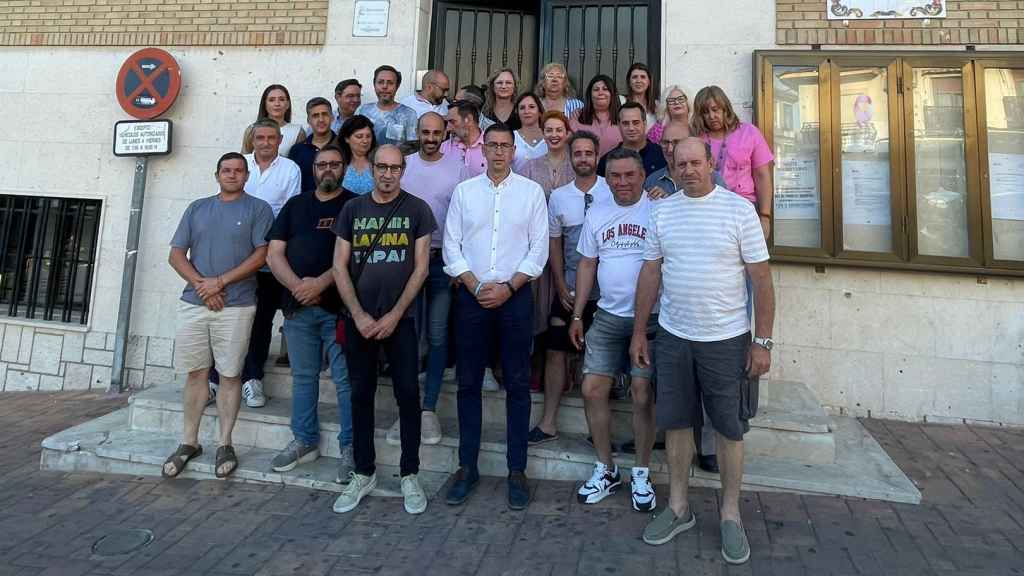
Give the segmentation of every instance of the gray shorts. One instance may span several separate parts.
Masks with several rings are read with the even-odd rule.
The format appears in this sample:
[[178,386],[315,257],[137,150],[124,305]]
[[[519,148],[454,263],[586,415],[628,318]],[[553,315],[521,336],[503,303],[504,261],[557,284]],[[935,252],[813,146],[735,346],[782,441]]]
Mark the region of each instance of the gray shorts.
[[656,404],[656,421],[658,429],[686,429],[702,424],[701,402],[715,430],[730,440],[739,441],[749,429],[751,387],[746,372],[747,357],[751,341],[750,332],[718,342],[701,342],[682,339],[659,327],[654,346],[658,361],[656,365],[658,384]]
[[[632,365],[629,356],[629,351],[634,325],[634,318],[615,316],[599,308],[595,314],[592,324],[585,334],[585,349],[583,373],[612,377],[624,371],[625,366],[630,365],[629,373],[631,377],[651,380],[653,376],[653,347],[651,345],[652,365],[645,368]],[[652,314],[648,323],[648,339],[654,339],[657,328],[657,314]]]

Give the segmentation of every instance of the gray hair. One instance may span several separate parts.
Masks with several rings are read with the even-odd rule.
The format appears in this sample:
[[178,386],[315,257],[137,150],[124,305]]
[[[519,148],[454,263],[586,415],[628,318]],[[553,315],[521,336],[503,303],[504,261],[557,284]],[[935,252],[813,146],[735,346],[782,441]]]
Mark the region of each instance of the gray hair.
[[250,127],[250,131],[253,135],[258,128],[273,128],[279,137],[281,133],[280,125],[275,121],[269,118],[261,118],[254,122]]

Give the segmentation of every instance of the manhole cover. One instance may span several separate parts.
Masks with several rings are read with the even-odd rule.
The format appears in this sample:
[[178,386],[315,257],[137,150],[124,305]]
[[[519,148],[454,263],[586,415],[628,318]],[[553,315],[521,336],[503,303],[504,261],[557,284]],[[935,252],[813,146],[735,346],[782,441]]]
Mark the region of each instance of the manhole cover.
[[154,539],[153,533],[146,529],[118,529],[101,537],[92,545],[92,553],[99,556],[115,556],[130,553],[149,545]]

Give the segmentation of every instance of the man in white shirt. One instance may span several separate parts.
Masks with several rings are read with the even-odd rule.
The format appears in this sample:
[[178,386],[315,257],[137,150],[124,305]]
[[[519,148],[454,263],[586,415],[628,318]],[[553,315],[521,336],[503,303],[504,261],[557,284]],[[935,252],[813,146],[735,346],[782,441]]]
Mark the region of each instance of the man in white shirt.
[[[570,161],[575,177],[573,181],[552,191],[549,201],[549,267],[557,294],[549,313],[549,326],[545,339],[547,349],[544,384],[544,413],[542,418],[530,432],[529,443],[534,445],[558,439],[557,422],[558,409],[567,378],[567,353],[575,350],[568,336],[568,332],[576,289],[577,267],[580,257],[577,247],[587,211],[596,203],[608,201],[612,195],[605,180],[596,174],[597,154],[599,147],[598,137],[589,131],[577,131],[568,140]],[[598,291],[593,289],[589,298],[584,300],[583,322],[588,328],[597,308]]]
[[[607,154],[607,176],[613,200],[597,204],[588,211],[577,248],[581,256],[576,278],[576,291],[570,336],[577,349],[583,349],[586,303],[596,279],[601,288],[597,311],[585,336],[584,379],[582,389],[589,426],[597,456],[593,474],[577,491],[578,501],[584,504],[594,504],[617,491],[621,484],[621,476],[612,459],[609,393],[613,380],[622,369],[622,358],[627,355],[634,330],[634,306],[636,283],[642,264],[651,202],[643,190],[644,170],[641,156],[633,150],[618,147]],[[653,367],[632,364],[629,369],[632,384],[633,424],[636,457],[631,476],[632,507],[644,513],[653,510],[656,504],[655,492],[650,480],[649,466],[655,436],[653,390],[651,384]],[[652,338],[657,328],[656,311],[638,330]]]
[[547,205],[544,192],[538,184],[510,171],[515,149],[513,133],[506,125],[496,123],[484,133],[487,172],[457,185],[446,218],[443,252],[446,272],[461,281],[456,296],[456,354],[458,369],[459,460],[460,467],[447,495],[447,503],[454,505],[463,504],[479,480],[478,462],[482,422],[482,379],[493,340],[498,339],[506,392],[507,422],[508,506],[515,510],[525,509],[531,499],[525,474],[531,401],[529,383],[532,330],[533,296],[528,283],[542,274],[548,255]]
[[403,98],[400,103],[416,111],[418,118],[429,112],[434,112],[442,116],[446,116],[448,109],[448,104],[446,100],[446,96],[450,89],[450,82],[448,77],[442,70],[429,70],[423,76],[421,89]]
[[378,101],[362,104],[355,113],[368,117],[372,121],[378,145],[392,144],[399,145],[415,140],[417,115],[415,111],[394,99],[402,81],[401,73],[392,66],[383,65],[374,70],[373,85]]
[[[644,531],[643,540],[651,545],[663,544],[697,523],[687,500],[689,470],[694,450],[692,428],[701,422],[701,401],[715,428],[723,491],[720,509],[723,559],[731,565],[748,561],[751,552],[740,518],[739,495],[743,470],[743,437],[756,410],[757,378],[769,370],[775,302],[766,243],[754,206],[740,196],[713,184],[710,147],[697,138],[686,138],[674,152],[684,191],[657,202],[652,207],[643,267],[638,280],[635,319],[640,328],[646,322],[662,288],[655,350],[658,387],[657,426],[665,430],[670,474],[670,499],[667,507],[657,512]],[[633,362],[644,367],[652,363],[647,333],[635,327],[630,351]],[[757,303],[753,344],[751,339],[745,273],[750,275]]]
[[[248,164],[249,176],[244,188],[246,193],[267,202],[271,207],[275,219],[287,200],[301,192],[301,170],[295,162],[278,154],[278,145],[281,139],[281,133],[278,124],[272,120],[264,119],[253,124],[251,131],[253,135],[253,153],[245,155]],[[262,380],[272,337],[273,320],[280,306],[283,287],[265,265],[257,274],[257,302],[248,351],[242,373],[242,394],[248,407],[255,408],[265,406],[266,400],[262,388]]]

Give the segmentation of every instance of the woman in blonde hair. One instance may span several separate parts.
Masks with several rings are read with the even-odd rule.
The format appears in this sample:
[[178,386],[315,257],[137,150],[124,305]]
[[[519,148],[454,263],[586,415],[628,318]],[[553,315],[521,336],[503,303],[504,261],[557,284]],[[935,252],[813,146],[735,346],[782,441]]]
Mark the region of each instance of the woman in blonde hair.
[[494,72],[487,81],[485,93],[485,101],[481,111],[484,116],[496,123],[501,122],[506,124],[514,130],[518,129],[518,119],[515,113],[515,104],[518,86],[516,77],[513,71],[507,67]]
[[535,92],[540,98],[544,109],[561,111],[567,117],[571,117],[578,110],[583,107],[583,102],[575,97],[575,92],[568,76],[565,67],[560,63],[552,62],[547,64],[542,68],[540,78],[536,86]]
[[740,121],[724,91],[719,86],[707,86],[699,91],[695,97],[691,125],[691,134],[702,139],[710,145],[715,163],[715,183],[742,196],[754,205],[759,217],[765,238],[769,238],[773,198],[771,175],[771,163],[774,157],[760,130],[754,125]]
[[660,143],[665,127],[670,124],[678,124],[686,127],[689,133],[690,112],[688,98],[684,91],[677,85],[672,85],[666,89],[664,103],[659,113],[659,120],[651,126],[648,132],[648,139],[655,143]]

